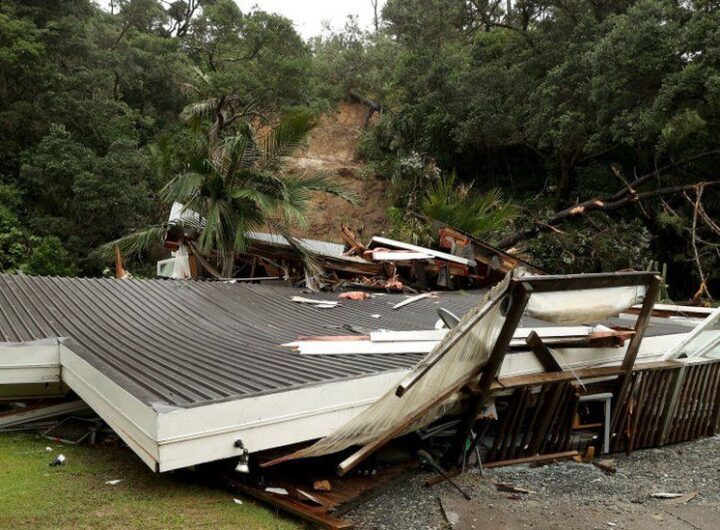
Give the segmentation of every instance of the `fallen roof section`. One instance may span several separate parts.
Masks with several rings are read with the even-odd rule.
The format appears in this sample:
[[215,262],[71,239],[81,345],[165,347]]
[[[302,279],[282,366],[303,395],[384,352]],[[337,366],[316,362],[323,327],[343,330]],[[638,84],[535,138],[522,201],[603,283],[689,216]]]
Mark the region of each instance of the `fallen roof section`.
[[[0,275],[0,377],[7,383],[56,379],[71,388],[126,441],[151,468],[163,471],[241,454],[234,444],[240,438],[251,453],[325,436],[366,408],[422,358],[421,354],[303,356],[280,345],[308,335],[364,335],[379,330],[406,331],[434,329],[440,306],[462,316],[480,300],[482,293],[444,293],[393,310],[404,295],[376,295],[363,301],[341,300],[333,309],[291,302],[293,295],[338,302],[338,293],[308,293],[295,288],[222,282],[61,278]],[[594,363],[600,355],[607,362],[622,354],[622,348],[609,348],[592,353],[583,348],[568,354],[569,362]],[[535,370],[532,357],[521,353],[508,356],[508,376]],[[676,341],[689,330],[669,323],[654,327],[660,341]],[[648,345],[647,354],[665,352],[663,342]],[[524,328],[540,325],[526,320]]]

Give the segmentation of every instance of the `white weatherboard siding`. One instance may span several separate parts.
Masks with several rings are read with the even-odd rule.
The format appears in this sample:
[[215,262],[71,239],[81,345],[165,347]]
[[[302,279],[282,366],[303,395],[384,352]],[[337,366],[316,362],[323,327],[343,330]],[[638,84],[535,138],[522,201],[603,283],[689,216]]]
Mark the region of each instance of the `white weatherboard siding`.
[[55,339],[44,339],[34,341],[15,343],[0,343],[0,385],[10,385],[56,383],[60,380],[60,366],[59,341]]

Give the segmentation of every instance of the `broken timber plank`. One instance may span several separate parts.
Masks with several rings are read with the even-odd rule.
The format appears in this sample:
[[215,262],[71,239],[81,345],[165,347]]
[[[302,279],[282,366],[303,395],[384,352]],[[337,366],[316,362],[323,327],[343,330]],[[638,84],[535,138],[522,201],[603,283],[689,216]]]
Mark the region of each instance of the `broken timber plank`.
[[263,502],[274,505],[283,510],[304,520],[312,523],[323,529],[332,530],[352,529],[353,523],[347,520],[334,517],[326,513],[320,509],[310,507],[296,500],[265,492],[259,489],[242,484],[235,484],[235,487],[241,491]]
[[579,455],[578,451],[572,450],[573,451],[568,451],[557,453],[538,455],[488,463],[484,463],[484,468],[491,468],[507,466],[524,464],[541,463],[555,460],[571,458]]
[[71,414],[89,409],[88,405],[84,402],[80,400],[48,405],[26,409],[20,409],[7,414],[0,415],[0,429],[18,426],[26,423],[49,419],[66,414]]
[[546,372],[557,372],[562,371],[562,368],[557,361],[550,350],[543,342],[537,333],[533,331],[529,335],[526,340],[527,345],[531,348],[533,352],[540,362]]
[[435,297],[435,293],[431,292],[423,293],[418,295],[412,296],[392,306],[392,309],[395,310],[399,309],[405,306],[420,300],[431,297]]

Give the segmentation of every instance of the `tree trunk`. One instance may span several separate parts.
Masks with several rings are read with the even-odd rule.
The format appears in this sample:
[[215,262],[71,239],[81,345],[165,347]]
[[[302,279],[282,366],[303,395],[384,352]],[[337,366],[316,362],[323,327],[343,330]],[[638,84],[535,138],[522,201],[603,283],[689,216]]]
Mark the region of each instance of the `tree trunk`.
[[234,276],[235,264],[235,255],[234,251],[227,251],[223,253],[223,259],[222,274],[223,278],[231,278]]

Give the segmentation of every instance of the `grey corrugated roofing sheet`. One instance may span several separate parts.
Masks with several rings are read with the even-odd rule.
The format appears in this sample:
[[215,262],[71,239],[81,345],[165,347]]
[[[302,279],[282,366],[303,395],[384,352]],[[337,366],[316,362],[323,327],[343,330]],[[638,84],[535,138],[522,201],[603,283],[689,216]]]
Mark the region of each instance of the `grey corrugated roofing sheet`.
[[[298,243],[307,250],[317,255],[345,261],[360,263],[368,263],[368,261],[358,256],[344,256],[345,248],[343,244],[320,240],[297,238]],[[247,232],[246,237],[251,240],[280,247],[291,248],[290,242],[283,236],[278,234],[262,232]]]
[[[51,337],[67,337],[72,350],[146,404],[164,403],[184,407],[373,374],[414,365],[423,355],[375,355],[303,356],[279,345],[294,340],[300,335],[344,335],[378,329],[405,330],[431,329],[438,318],[436,309],[440,306],[460,315],[478,303],[482,293],[440,293],[437,298],[426,298],[394,311],[391,306],[407,297],[400,295],[377,296],[363,301],[342,300],[335,309],[323,309],[290,301],[293,294],[317,299],[338,300],[335,293],[307,293],[295,288],[234,283],[157,280],[127,280],[0,275],[0,342],[19,342]],[[663,327],[662,333],[687,332],[686,326]]]
[[[279,345],[296,339],[298,335],[350,335],[347,324],[369,329],[429,329],[437,319],[434,301],[422,301],[397,311],[391,309],[392,304],[405,297],[383,296],[359,302],[343,301],[335,309],[322,309],[289,301],[293,295],[337,300],[337,294],[307,294],[298,289],[257,285],[163,280],[129,280],[40,277],[0,275],[0,341],[16,342],[48,337],[70,337],[70,348],[146,403],[164,402],[172,405],[185,406],[377,373],[414,365],[420,355],[303,356]],[[478,295],[443,295],[449,309],[462,313],[478,301]],[[382,314],[380,319],[371,318],[371,314]]]

